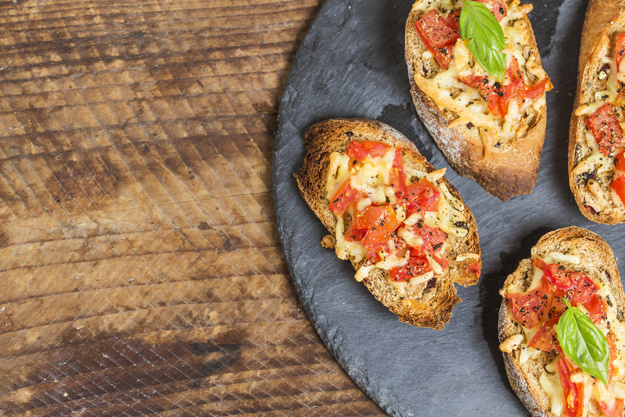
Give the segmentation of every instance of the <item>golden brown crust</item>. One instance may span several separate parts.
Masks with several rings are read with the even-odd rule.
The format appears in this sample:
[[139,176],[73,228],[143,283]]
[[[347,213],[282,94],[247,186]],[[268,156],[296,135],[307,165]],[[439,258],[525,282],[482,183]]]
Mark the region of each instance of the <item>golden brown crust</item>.
[[[508,146],[495,146],[499,140],[483,140],[478,129],[470,124],[450,125],[450,115],[422,91],[417,84],[414,77],[421,77],[426,68],[420,54],[426,49],[413,26],[420,16],[419,12],[413,8],[406,23],[406,43],[405,56],[407,64],[412,96],[417,113],[450,164],[460,175],[472,178],[476,181],[487,191],[505,201],[516,195],[529,194],[536,181],[544,139],[546,126],[546,106],[542,106],[542,111],[533,119],[526,134],[516,139]],[[529,28],[526,44],[529,52],[537,64],[541,63],[537,47],[529,20],[525,15],[521,20],[521,25]]]
[[[593,186],[604,189],[599,195],[604,204],[599,203],[588,186],[588,177],[582,168],[580,163],[587,154],[585,116],[577,116],[575,111],[583,103],[589,103],[594,101],[594,92],[599,84],[598,76],[600,69],[603,64],[600,60],[604,55],[605,49],[610,50],[610,40],[615,32],[625,31],[625,15],[623,11],[624,5],[622,1],[608,0],[591,0],[587,9],[581,38],[578,79],[575,103],[570,125],[569,136],[568,159],[569,184],[576,201],[581,212],[586,218],[597,223],[614,224],[625,222],[625,211],[611,200],[609,196],[605,198],[613,172],[609,171],[598,177]],[[603,207],[596,210],[591,204]]]
[[[578,266],[567,266],[567,268],[585,272],[594,282],[598,281],[607,284],[618,308],[618,315],[619,319],[623,316],[625,304],[625,296],[613,252],[607,243],[598,235],[585,229],[574,227],[568,227],[548,233],[541,238],[531,251],[531,259],[526,259],[521,262],[515,272],[508,276],[501,291],[502,295],[506,293],[510,287],[527,288],[532,280],[532,260],[538,257],[543,258],[549,253],[553,251],[570,254],[574,254],[580,257],[581,261]],[[539,378],[545,367],[553,358],[554,354],[541,353],[537,358],[529,359],[523,364],[519,361],[518,352],[508,353],[502,351],[509,380],[515,392],[533,416],[555,416],[550,411],[550,402],[549,398],[540,385]],[[508,300],[504,298],[500,307],[498,327],[498,335],[500,343],[517,334],[522,334],[521,326],[513,319]]]
[[[418,151],[415,145],[393,128],[381,122],[365,119],[331,119],[313,125],[305,135],[307,153],[302,168],[295,175],[302,196],[332,235],[336,233],[336,217],[328,208],[329,202],[326,196],[325,187],[330,154],[335,151],[344,152],[351,140],[369,140],[381,142],[403,150],[404,165],[431,172],[435,170]],[[479,273],[472,272],[467,267],[476,260],[467,259],[459,262],[451,261],[448,269],[436,279],[436,286],[424,292],[421,298],[414,300],[402,296],[388,283],[388,272],[375,268],[363,281],[371,293],[403,321],[421,327],[430,327],[437,330],[442,329],[451,316],[454,305],[461,301],[454,286],[454,282],[464,286],[477,284]],[[464,205],[464,212],[469,233],[465,238],[460,239],[450,235],[450,251],[455,254],[474,253],[481,256],[476,220],[469,208]],[[462,202],[460,195],[447,179],[441,178],[443,182],[455,198]],[[359,269],[360,264],[354,264],[355,269]]]

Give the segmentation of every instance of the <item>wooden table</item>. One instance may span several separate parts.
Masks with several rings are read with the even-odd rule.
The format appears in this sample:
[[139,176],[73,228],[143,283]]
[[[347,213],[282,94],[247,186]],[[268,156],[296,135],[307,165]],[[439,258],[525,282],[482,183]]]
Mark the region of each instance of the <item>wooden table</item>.
[[285,265],[275,224],[271,180],[272,143],[281,93],[296,49],[324,0],[152,0],[128,1],[0,0],[0,416],[26,415],[133,416],[139,415],[186,416],[262,415],[267,416],[384,415],[351,381],[322,344],[299,304]]

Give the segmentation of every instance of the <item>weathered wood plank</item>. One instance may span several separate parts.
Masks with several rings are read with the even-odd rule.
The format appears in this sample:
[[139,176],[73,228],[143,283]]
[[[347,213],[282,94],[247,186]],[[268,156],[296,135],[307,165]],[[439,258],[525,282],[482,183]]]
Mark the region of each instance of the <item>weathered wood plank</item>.
[[383,415],[343,373],[318,338],[306,316],[300,311],[278,242],[271,196],[271,153],[280,95],[295,51],[323,0],[99,1],[21,0],[0,2],[0,368],[0,415],[165,416],[274,416]]

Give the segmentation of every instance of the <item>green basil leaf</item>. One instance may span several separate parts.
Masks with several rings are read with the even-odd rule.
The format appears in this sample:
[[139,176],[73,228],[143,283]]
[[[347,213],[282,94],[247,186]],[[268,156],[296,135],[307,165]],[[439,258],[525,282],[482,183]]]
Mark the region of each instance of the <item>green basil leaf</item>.
[[588,317],[579,309],[571,306],[568,300],[564,299],[568,307],[569,307],[559,320],[557,326],[557,337],[564,352],[583,370],[600,380],[607,385],[609,376],[609,348],[606,337]]
[[506,48],[504,35],[502,27],[490,11],[484,4],[470,0],[466,0],[463,5],[461,12],[459,23],[461,37],[464,41],[469,40],[467,47],[473,54],[483,68],[489,73],[495,76],[500,83],[503,79],[506,66],[506,55],[500,51]]

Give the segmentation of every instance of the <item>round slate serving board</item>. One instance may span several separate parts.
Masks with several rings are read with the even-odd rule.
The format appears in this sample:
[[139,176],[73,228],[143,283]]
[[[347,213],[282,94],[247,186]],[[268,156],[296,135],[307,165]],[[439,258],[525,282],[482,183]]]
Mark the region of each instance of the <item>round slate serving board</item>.
[[[498,293],[505,279],[516,267],[521,259],[529,257],[531,248],[545,232],[574,224],[600,234],[621,258],[619,268],[625,271],[625,225],[609,226],[593,224],[580,214],[568,186],[567,169],[568,126],[575,93],[578,50],[586,2],[580,0],[534,1],[534,9],[530,16],[545,68],[556,87],[548,95],[548,126],[538,179],[531,195],[518,196],[505,203],[487,193],[472,180],[460,177],[451,169],[416,115],[410,96],[404,53],[404,25],[411,7],[411,1],[371,0],[352,1],[327,0],[302,43],[288,77],[280,109],[280,121],[274,145],[273,168],[273,186],[278,228],[289,269],[303,305],[324,342],[340,364],[364,392],[392,416],[469,415],[495,416],[528,414],[509,386],[497,340],[497,314],[501,299]],[[348,262],[338,260],[332,251],[323,249],[319,243],[326,230],[301,198],[292,174],[301,166],[304,154],[303,135],[311,124],[332,117],[369,117],[390,124],[411,139],[436,168],[448,167],[447,177],[457,188],[477,219],[483,255],[483,272],[478,286],[458,289],[463,302],[457,305],[446,328],[439,332],[403,324],[354,279],[354,271]]]

